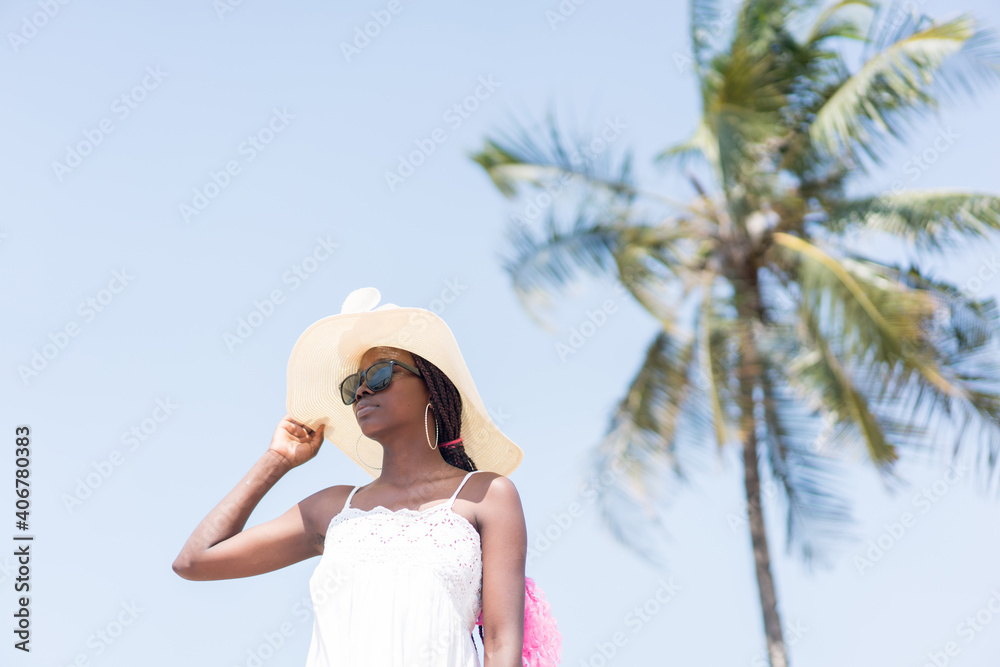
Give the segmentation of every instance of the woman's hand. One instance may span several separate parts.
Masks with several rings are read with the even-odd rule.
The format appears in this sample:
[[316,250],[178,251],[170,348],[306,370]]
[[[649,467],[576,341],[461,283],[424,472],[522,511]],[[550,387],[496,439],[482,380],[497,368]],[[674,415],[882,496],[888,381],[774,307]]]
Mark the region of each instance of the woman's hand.
[[173,570],[184,579],[202,581],[247,577],[273,571],[322,553],[318,537],[329,523],[328,489],[317,492],[302,501],[277,518],[249,529],[244,529],[248,518],[261,499],[288,470],[314,457],[323,441],[323,428],[313,431],[294,421],[286,414],[277,427],[269,449],[259,458],[250,471],[196,527],[173,563]]
[[324,439],[323,435],[324,425],[314,431],[293,420],[287,413],[276,429],[269,448],[288,462],[291,468],[297,467],[311,459],[317,454]]

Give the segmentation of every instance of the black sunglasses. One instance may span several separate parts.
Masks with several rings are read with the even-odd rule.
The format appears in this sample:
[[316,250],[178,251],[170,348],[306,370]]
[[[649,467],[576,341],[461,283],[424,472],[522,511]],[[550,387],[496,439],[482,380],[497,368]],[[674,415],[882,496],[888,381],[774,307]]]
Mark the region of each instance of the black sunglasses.
[[394,360],[376,362],[366,369],[348,376],[340,385],[341,396],[346,406],[356,402],[356,393],[363,381],[372,392],[379,392],[389,387],[395,364],[420,377],[422,373],[416,368],[403,362]]

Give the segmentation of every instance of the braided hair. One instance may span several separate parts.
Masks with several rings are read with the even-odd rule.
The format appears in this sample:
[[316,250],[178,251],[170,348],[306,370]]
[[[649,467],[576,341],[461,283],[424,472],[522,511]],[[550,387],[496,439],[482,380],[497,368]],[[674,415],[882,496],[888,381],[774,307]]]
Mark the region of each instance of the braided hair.
[[[461,423],[462,401],[458,390],[448,377],[436,366],[420,356],[413,354],[414,361],[421,374],[429,392],[435,419],[440,430],[439,440],[447,442],[461,438]],[[439,449],[443,459],[451,465],[470,472],[478,469],[466,453],[463,443],[456,443],[455,445]]]
[[[439,422],[440,434],[439,440],[447,442],[460,438],[462,398],[457,389],[448,377],[432,363],[415,354],[411,353],[428,389],[436,420]],[[477,470],[475,463],[467,456],[463,443],[456,443],[455,445],[438,449],[446,462],[454,466],[471,472]],[[484,627],[479,624],[479,634],[485,647]]]

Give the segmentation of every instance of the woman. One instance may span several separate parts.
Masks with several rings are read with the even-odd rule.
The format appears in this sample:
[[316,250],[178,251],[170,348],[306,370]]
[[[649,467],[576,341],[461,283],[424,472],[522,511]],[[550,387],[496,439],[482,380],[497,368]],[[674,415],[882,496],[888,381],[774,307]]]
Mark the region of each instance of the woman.
[[[188,580],[228,579],[263,574],[317,555],[322,557],[309,583],[315,618],[306,667],[466,667],[481,666],[471,633],[481,612],[485,667],[521,667],[524,636],[526,525],[517,489],[506,476],[518,466],[524,454],[490,420],[451,332],[440,318],[426,310],[385,305],[373,310],[379,299],[378,291],[370,287],[350,294],[339,314],[316,322],[298,339],[289,363],[288,413],[277,427],[269,448],[239,485],[199,524],[172,565],[176,573]],[[309,496],[277,519],[243,530],[249,516],[264,494],[289,470],[314,458],[326,436],[376,479],[363,487],[332,486]]]

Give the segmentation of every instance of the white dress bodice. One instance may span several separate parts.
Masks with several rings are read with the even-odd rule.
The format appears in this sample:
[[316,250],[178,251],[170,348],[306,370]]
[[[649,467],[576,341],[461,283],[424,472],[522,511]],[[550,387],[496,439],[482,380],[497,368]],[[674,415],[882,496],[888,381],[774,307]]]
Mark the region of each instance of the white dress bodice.
[[324,553],[308,583],[315,616],[306,667],[481,667],[472,634],[482,607],[482,553],[479,533],[467,519],[453,510],[454,499],[474,471],[467,473],[449,500],[425,510],[390,510],[380,505],[368,510],[349,507],[357,486],[351,491],[342,510],[331,521],[325,537]]

